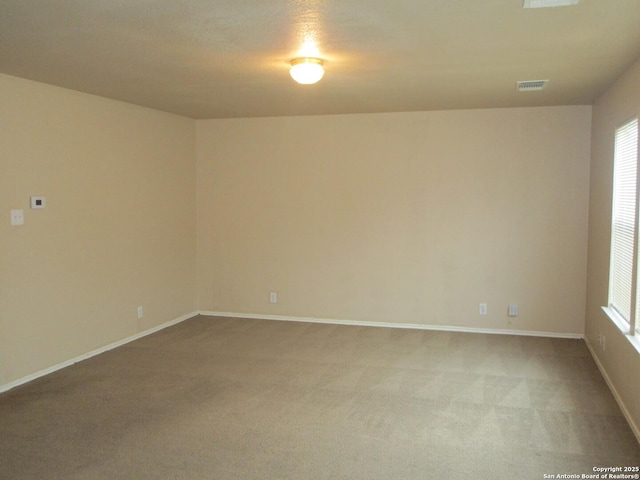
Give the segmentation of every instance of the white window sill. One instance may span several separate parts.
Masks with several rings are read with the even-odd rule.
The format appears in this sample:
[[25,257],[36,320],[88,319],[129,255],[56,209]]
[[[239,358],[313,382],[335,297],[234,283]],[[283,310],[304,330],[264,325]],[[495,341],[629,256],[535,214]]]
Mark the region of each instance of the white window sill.
[[640,334],[637,333],[633,335],[629,333],[629,324],[614,310],[609,307],[602,306],[602,309],[623,334],[639,354],[640,352]]

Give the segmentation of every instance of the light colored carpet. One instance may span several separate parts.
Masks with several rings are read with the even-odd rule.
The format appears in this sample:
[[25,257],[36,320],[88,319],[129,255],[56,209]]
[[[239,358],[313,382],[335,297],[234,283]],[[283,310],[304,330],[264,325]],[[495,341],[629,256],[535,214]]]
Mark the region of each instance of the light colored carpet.
[[0,395],[0,479],[318,479],[543,479],[545,474],[590,474],[595,466],[640,465],[640,447],[582,341],[573,340],[206,317],[195,318]]

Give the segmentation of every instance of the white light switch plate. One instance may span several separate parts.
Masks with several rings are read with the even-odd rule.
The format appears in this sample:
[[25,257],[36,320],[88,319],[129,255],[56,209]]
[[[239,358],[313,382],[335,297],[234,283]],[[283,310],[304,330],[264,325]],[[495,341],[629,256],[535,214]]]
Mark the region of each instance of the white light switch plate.
[[24,225],[24,211],[20,209],[14,209],[12,210],[11,211],[11,225],[13,226]]

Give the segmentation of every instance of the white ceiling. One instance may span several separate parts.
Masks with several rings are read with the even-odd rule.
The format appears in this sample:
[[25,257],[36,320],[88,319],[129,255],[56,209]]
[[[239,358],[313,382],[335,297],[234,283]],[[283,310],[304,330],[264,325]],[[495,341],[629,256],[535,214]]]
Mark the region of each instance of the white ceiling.
[[[197,118],[211,118],[406,111],[527,106],[590,104],[640,56],[640,0],[582,0],[574,7],[523,9],[521,0],[0,0],[0,72]],[[314,39],[327,70],[322,82],[308,87],[295,84],[288,75],[289,61],[296,56],[306,37]],[[514,89],[516,80],[551,80],[545,91],[519,93]]]

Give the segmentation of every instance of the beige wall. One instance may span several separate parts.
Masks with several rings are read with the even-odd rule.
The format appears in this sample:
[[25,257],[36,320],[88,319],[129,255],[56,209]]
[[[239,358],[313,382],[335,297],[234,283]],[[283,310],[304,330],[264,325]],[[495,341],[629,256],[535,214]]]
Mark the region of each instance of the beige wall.
[[[0,225],[0,386],[189,313],[196,309],[195,265],[195,125],[193,120],[0,74],[0,204],[3,210]],[[10,227],[9,209],[25,209],[25,226]],[[47,208],[39,211],[29,209],[29,195],[46,195]],[[144,317],[138,321],[135,308],[144,306]]]
[[[588,276],[588,288],[586,322],[586,336],[635,424],[636,434],[640,433],[640,356],[620,331],[609,319],[600,307],[607,304],[608,294],[609,260],[614,134],[616,127],[633,116],[640,114],[640,59],[594,104],[593,111],[589,233]],[[600,347],[598,341],[598,334],[605,334],[605,350]]]
[[[290,316],[576,334],[584,333],[591,106],[559,107],[312,117],[217,120],[197,121],[198,282],[200,310]],[[509,324],[507,304],[519,303],[521,315]],[[489,316],[478,316],[478,303],[488,302]],[[277,305],[268,304],[271,290],[279,293]]]

